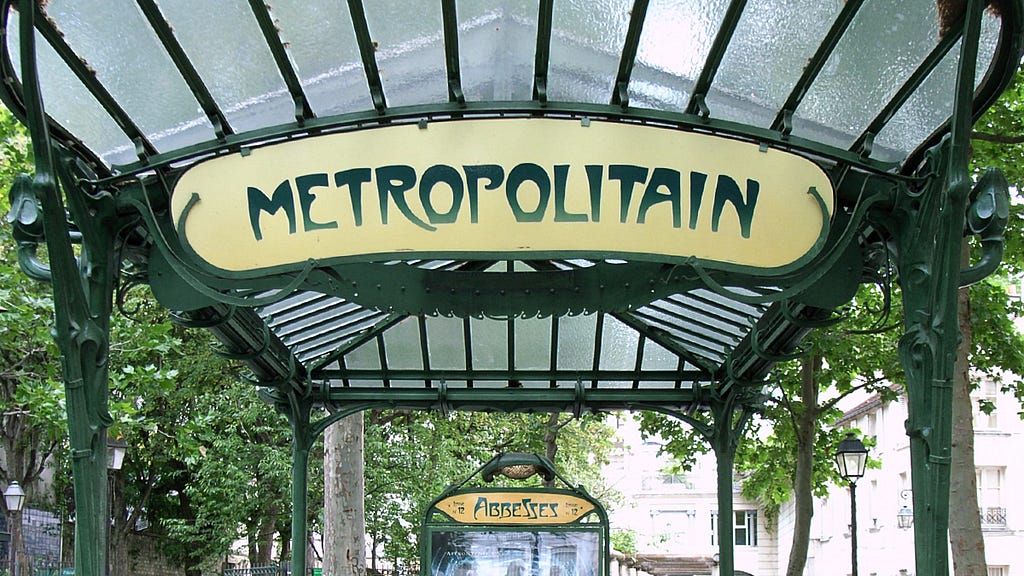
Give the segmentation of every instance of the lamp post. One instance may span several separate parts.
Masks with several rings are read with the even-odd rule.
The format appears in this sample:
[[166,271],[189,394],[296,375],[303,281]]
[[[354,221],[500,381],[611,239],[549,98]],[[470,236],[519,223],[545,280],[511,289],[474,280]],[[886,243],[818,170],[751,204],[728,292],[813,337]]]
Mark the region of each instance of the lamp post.
[[21,536],[20,523],[16,518],[20,513],[24,504],[26,494],[16,481],[12,481],[5,490],[3,494],[7,511],[10,515],[9,520],[9,530],[11,534],[10,548],[11,552],[11,570],[12,576],[17,576],[18,568],[18,549],[22,540]]
[[836,450],[835,459],[840,475],[847,479],[849,483],[851,499],[851,563],[853,576],[858,576],[857,563],[856,482],[864,475],[868,452],[864,444],[852,434],[848,432],[846,438],[840,442]]
[[107,441],[107,453],[108,483],[107,504],[109,517],[106,524],[107,528],[106,541],[107,550],[106,557],[106,575],[110,576],[111,536],[111,525],[114,521],[112,505],[113,504],[114,488],[113,476],[110,472],[117,473],[122,467],[127,447],[127,443],[122,437],[112,438],[108,436]]

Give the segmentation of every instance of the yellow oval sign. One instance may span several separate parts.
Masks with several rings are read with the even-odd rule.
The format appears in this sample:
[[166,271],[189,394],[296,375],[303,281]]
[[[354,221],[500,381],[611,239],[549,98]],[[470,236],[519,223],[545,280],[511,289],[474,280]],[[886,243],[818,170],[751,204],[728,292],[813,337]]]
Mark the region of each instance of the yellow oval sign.
[[808,159],[752,143],[664,128],[608,122],[583,123],[562,118],[468,120],[394,126],[289,141],[203,162],[187,170],[175,185],[172,198],[173,217],[187,245],[205,262],[224,271],[257,271],[316,260],[325,262],[422,257],[609,257],[677,260],[692,257],[754,271],[780,269],[801,261],[816,249],[833,206],[833,189],[826,174]]
[[434,507],[460,523],[500,525],[563,524],[574,522],[594,510],[593,504],[582,498],[566,494],[537,492],[479,492],[459,494],[445,498],[438,502]]

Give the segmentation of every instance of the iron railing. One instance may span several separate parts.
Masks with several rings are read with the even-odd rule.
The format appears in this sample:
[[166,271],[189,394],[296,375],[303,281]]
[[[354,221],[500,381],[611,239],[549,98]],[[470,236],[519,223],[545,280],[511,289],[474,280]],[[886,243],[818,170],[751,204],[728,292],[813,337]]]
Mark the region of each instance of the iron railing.
[[986,507],[980,509],[981,521],[982,526],[988,528],[1005,528],[1007,525],[1007,512],[1005,508],[997,507]]

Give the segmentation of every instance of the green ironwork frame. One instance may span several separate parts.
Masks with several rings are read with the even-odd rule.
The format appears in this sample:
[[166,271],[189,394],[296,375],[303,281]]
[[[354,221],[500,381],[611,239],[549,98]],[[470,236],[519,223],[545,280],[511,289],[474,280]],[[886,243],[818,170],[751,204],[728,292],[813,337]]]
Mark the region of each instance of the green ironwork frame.
[[[972,189],[967,168],[969,125],[1009,81],[1021,54],[1022,9],[1019,2],[1003,3],[1005,32],[982,93],[973,90],[982,0],[969,0],[964,25],[943,39],[849,149],[843,150],[791,136],[791,116],[863,2],[848,1],[768,130],[719,120],[711,116],[705,98],[746,1],[733,0],[684,114],[630,108],[629,80],[648,1],[636,0],[614,88],[606,105],[550,102],[546,92],[552,1],[541,1],[532,102],[467,102],[462,94],[450,0],[445,1],[445,43],[449,104],[388,108],[360,1],[348,0],[374,110],[326,118],[315,118],[264,6],[255,0],[250,3],[295,105],[295,123],[240,134],[234,131],[176,42],[154,1],[139,0],[142,9],[214,128],[217,140],[160,154],[31,0],[19,0],[22,72],[20,85],[8,56],[0,64],[11,89],[2,91],[5,103],[29,125],[35,152],[35,176],[18,179],[12,191],[15,234],[26,273],[54,283],[56,335],[65,373],[77,508],[76,560],[81,574],[93,576],[104,570],[106,506],[105,495],[105,433],[110,421],[106,403],[109,320],[123,258],[145,260],[150,254],[126,254],[115,251],[126,215],[132,222],[159,198],[146,190],[169,190],[177,165],[200,157],[240,152],[265,143],[341,131],[368,130],[385,124],[454,121],[466,118],[554,116],[640,123],[721,135],[804,155],[828,167],[847,212],[836,215],[854,222],[850,230],[876,229],[896,256],[906,312],[900,355],[907,372],[918,574],[946,574],[952,363],[957,344],[956,289],[989,274],[1001,256],[1006,194],[1005,181],[993,174]],[[253,299],[232,300],[225,291],[239,285],[204,277],[195,287],[197,306],[180,315],[181,322],[207,328],[226,343],[225,355],[248,365],[263,396],[288,416],[293,432],[293,541],[305,543],[306,471],[311,445],[327,426],[346,415],[377,406],[443,410],[491,409],[583,412],[610,409],[655,409],[689,422],[712,444],[719,461],[719,520],[731,518],[731,474],[737,439],[756,408],[765,376],[772,363],[790,356],[803,333],[830,320],[831,303],[775,302],[720,366],[705,366],[691,357],[699,371],[565,373],[557,370],[487,370],[424,371],[326,369],[343,350],[314,366],[304,366],[251,308]],[[38,31],[135,145],[138,162],[108,169],[79,140],[46,118],[37,75],[34,29]],[[958,40],[962,40],[953,117],[900,165],[869,159],[873,139]],[[438,382],[424,389],[337,390],[317,384],[328,379],[358,379],[370,376],[386,381],[410,379]],[[450,389],[444,380],[577,381],[575,389]],[[643,393],[584,385],[602,378],[637,382],[641,379],[675,382],[675,388]],[[384,327],[404,313],[452,312],[463,314],[457,297],[383,312]],[[965,232],[981,238],[986,253],[980,264],[961,271],[959,253]],[[726,280],[742,284],[742,276],[718,276],[696,273],[687,280],[739,299],[744,295],[725,290]],[[734,572],[730,529],[721,538],[721,574]],[[291,286],[294,274],[248,284],[258,291]],[[524,302],[498,303],[496,312],[523,311]],[[293,557],[293,573],[305,573],[305,557]],[[34,256],[41,242],[49,249],[46,265]],[[634,324],[646,338],[660,340],[656,331]],[[748,299],[769,303],[774,289]],[[692,416],[695,410],[710,411],[710,423]],[[629,307],[629,295],[619,294],[617,304]],[[548,303],[552,316],[569,311]],[[821,264],[819,281],[832,269]],[[372,269],[358,271],[372,281]],[[8,28],[4,9],[0,29]]]

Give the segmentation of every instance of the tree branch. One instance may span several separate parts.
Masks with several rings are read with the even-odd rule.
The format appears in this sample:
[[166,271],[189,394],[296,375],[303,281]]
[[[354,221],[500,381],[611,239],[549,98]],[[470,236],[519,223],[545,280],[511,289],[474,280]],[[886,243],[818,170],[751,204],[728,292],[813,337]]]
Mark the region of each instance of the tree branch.
[[971,134],[971,139],[985,141],[1000,144],[1008,144],[1013,145],[1020,144],[1024,144],[1024,135],[1011,135],[997,134],[980,131],[973,131]]

